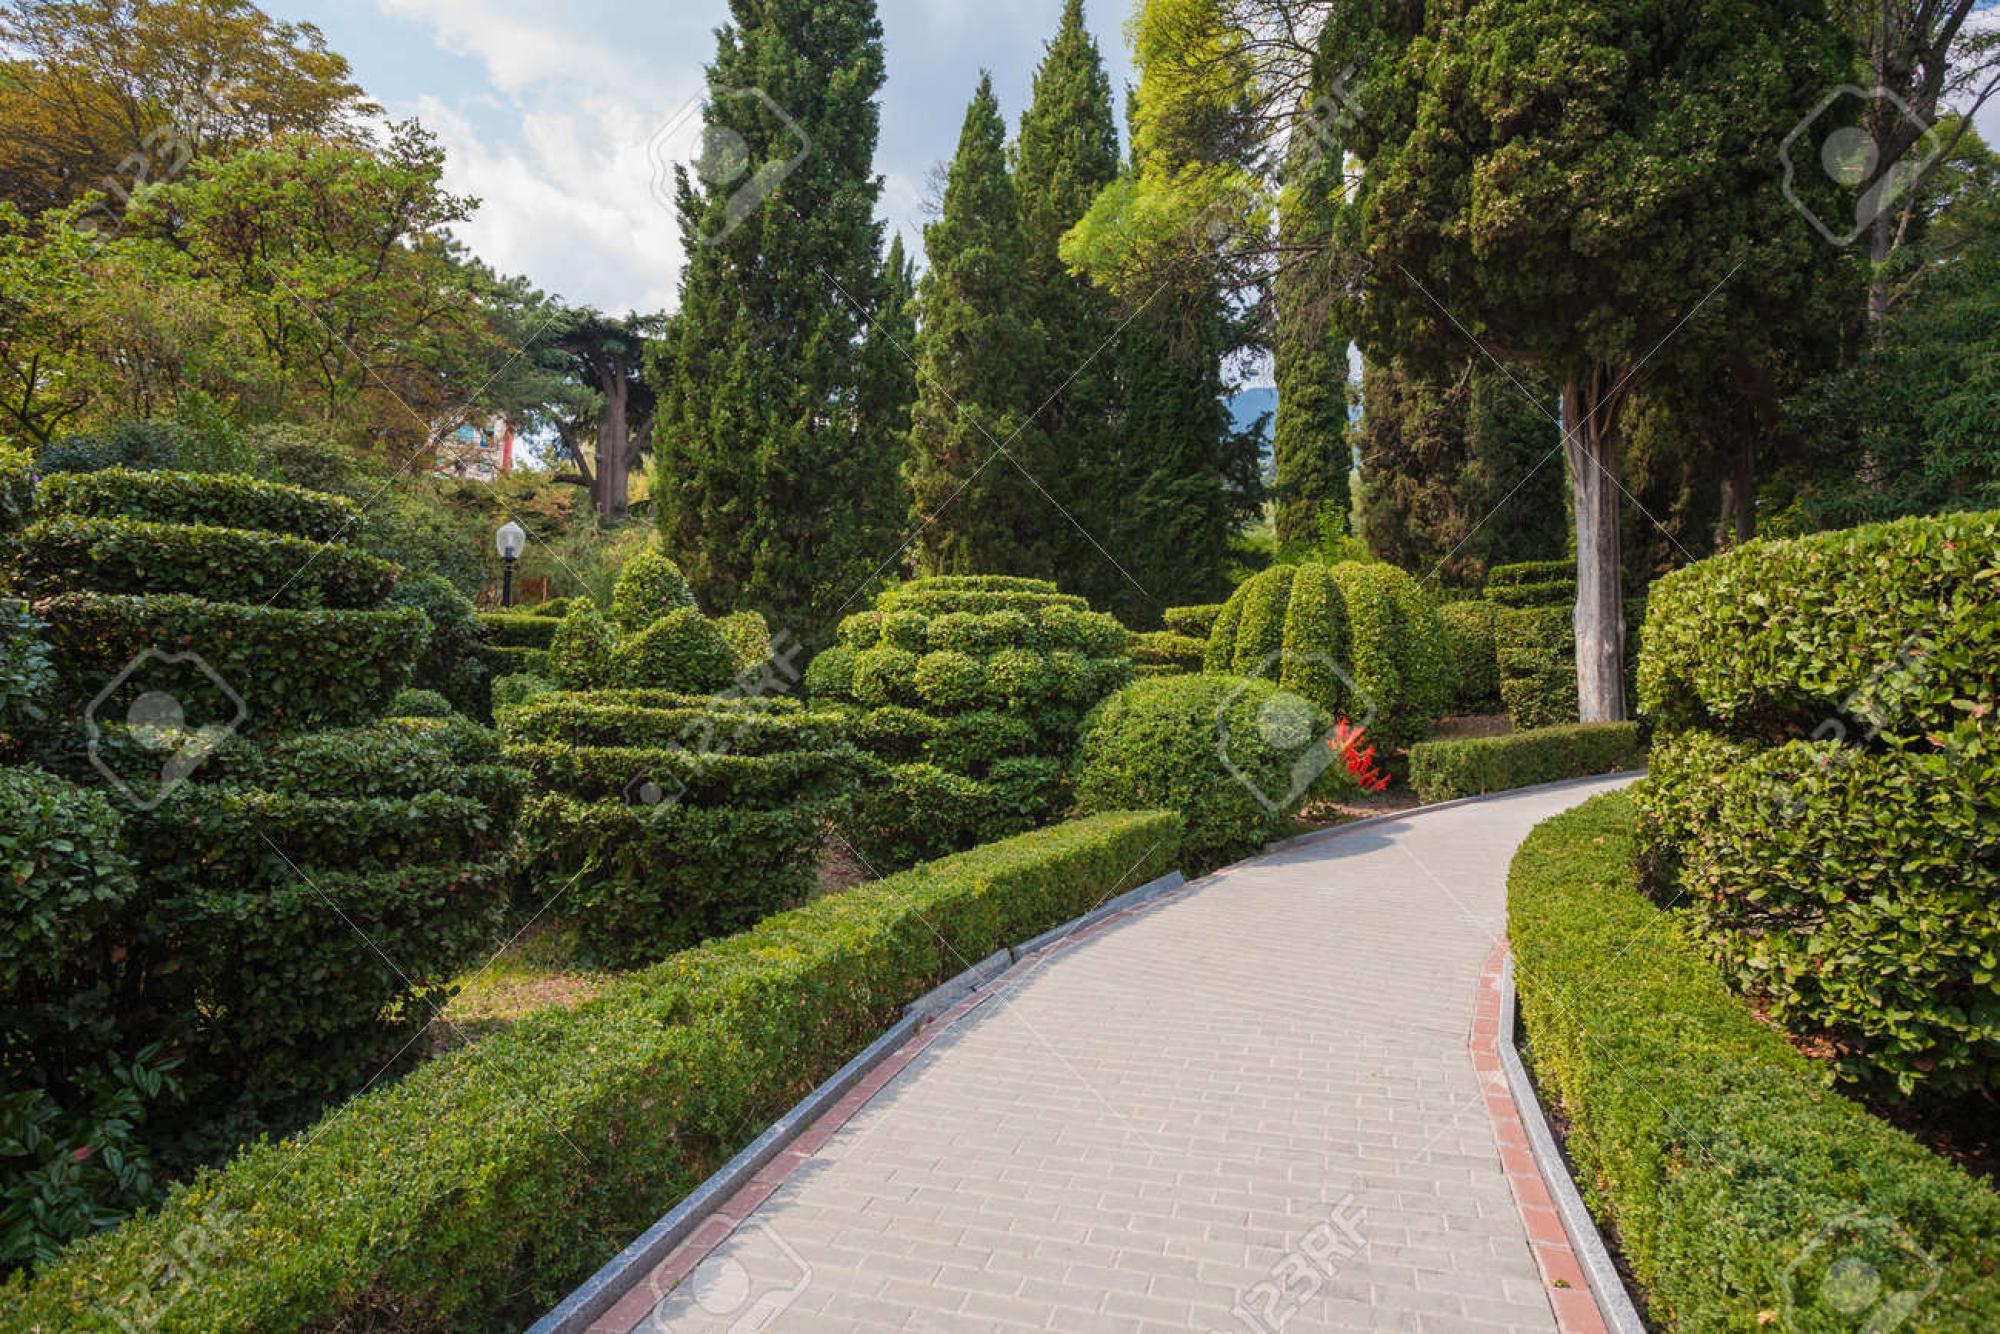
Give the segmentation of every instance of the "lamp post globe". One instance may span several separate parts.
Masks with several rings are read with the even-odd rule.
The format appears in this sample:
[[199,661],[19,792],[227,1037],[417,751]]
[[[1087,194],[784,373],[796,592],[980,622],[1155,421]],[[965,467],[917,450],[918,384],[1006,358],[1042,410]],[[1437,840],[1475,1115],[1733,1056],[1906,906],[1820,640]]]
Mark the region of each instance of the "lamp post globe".
[[525,529],[516,522],[509,520],[498,529],[495,539],[496,548],[503,561],[503,581],[501,603],[503,607],[511,607],[513,603],[513,573],[515,563],[524,550],[527,536]]

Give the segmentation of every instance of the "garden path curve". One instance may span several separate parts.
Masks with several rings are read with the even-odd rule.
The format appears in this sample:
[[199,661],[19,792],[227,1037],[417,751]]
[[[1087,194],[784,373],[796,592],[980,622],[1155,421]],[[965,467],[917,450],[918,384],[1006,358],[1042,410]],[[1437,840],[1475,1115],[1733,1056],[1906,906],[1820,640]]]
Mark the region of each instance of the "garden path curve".
[[619,1304],[644,1330],[1214,1330],[1554,1330],[1557,1322],[1508,1181],[1468,1046],[1482,964],[1504,931],[1505,872],[1516,847],[1536,823],[1631,778],[1627,776],[1517,793],[1387,821],[1237,865],[1045,958],[1031,958],[898,1071],[676,1286]]

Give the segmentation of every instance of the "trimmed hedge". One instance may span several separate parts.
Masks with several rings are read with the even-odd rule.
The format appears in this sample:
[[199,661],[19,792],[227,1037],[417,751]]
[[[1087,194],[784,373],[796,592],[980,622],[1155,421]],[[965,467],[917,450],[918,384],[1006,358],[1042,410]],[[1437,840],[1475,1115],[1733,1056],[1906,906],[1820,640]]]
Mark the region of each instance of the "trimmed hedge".
[[664,615],[617,644],[610,657],[608,680],[601,683],[626,688],[656,688],[700,695],[725,689],[736,677],[738,653],[716,622],[704,617],[698,609],[687,605]]
[[1902,1095],[1953,1096],[2000,1089],[2000,842],[2000,748],[1971,735],[1954,750],[1868,750],[1829,741],[1798,741],[1766,749],[1701,732],[1686,732],[1662,741],[1639,801],[1648,872],[1660,891],[1684,905],[1694,933],[1734,985],[1767,1001],[1773,1019],[1793,1032],[1828,1038],[1840,1078]]
[[609,683],[611,656],[618,643],[618,632],[589,599],[579,599],[559,621],[541,666],[515,665],[511,670],[544,673],[566,690],[583,690]]
[[1489,596],[1494,589],[1568,583],[1574,587],[1576,569],[1574,561],[1565,559],[1520,562],[1495,566],[1487,574],[1486,585]]
[[1216,620],[1205,652],[1205,670],[1211,673],[1266,676],[1329,713],[1368,726],[1371,739],[1386,752],[1420,738],[1449,706],[1454,679],[1449,646],[1437,608],[1414,579],[1392,565],[1349,562],[1329,566],[1317,563],[1273,566],[1240,585]]
[[[1174,866],[1180,826],[1171,814],[1113,814],[1035,832],[826,898],[612,984],[575,1010],[551,1008],[343,1105],[306,1140],[259,1145],[175,1195],[160,1211],[77,1247],[33,1282],[16,1278],[0,1295],[24,1328],[113,1329],[142,1292],[161,1328],[230,1331],[388,1323],[425,1330],[526,1325],[896,1019],[902,1006],[972,962],[1066,920]],[[203,1282],[154,1286],[191,1236],[202,1238]]]
[[1592,1212],[1615,1232],[1646,1301],[1650,1325],[1688,1329],[1884,1329],[1908,1316],[1912,1328],[1975,1331],[2000,1327],[2000,1201],[1992,1190],[1849,1100],[1828,1093],[1817,1069],[1748,1009],[1634,885],[1631,800],[1613,793],[1539,826],[1517,852],[1510,871],[1508,931],[1531,1058],[1541,1090],[1568,1122],[1567,1151]]
[[1127,642],[1127,650],[1133,661],[1135,671],[1141,675],[1155,675],[1176,673],[1200,673],[1203,669],[1206,647],[1204,640],[1169,631],[1131,634]]
[[345,498],[237,476],[114,468],[92,473],[60,473],[43,478],[37,500],[42,513],[90,518],[123,518],[170,524],[195,525],[284,533],[326,544],[353,539],[363,516],[359,504]]
[[23,983],[59,979],[100,930],[138,891],[132,867],[120,843],[121,818],[102,796],[35,768],[0,768],[0,882],[6,886],[8,911],[4,933],[0,933],[0,996],[12,996]]
[[1645,659],[1639,675],[1639,706],[1664,728],[1711,727],[1772,739],[1805,733],[1835,719],[1854,737],[1877,729],[1905,738],[1946,731],[1991,706],[2000,694],[2000,510],[1903,520],[1787,541],[1758,541],[1662,577],[1649,593]]
[[481,627],[474,603],[442,576],[428,575],[399,581],[391,598],[394,605],[414,607],[423,613],[430,624],[425,646],[412,669],[411,686],[436,692],[469,717],[489,717],[492,665],[486,661]]
[[[429,626],[416,609],[335,611],[273,608],[218,602],[186,594],[134,595],[67,593],[35,604],[61,678],[61,697],[79,713],[136,658],[153,650],[194,652],[242,698],[248,715],[242,725],[259,732],[351,723],[381,714],[406,682]],[[191,669],[187,678],[193,697],[181,700],[192,718],[229,720],[235,704]]]
[[1163,621],[1168,632],[1203,641],[1207,639],[1223,609],[1224,603],[1214,603],[1168,608],[1163,612]]
[[1576,675],[1573,609],[1567,605],[1500,609],[1493,620],[1499,693],[1515,730],[1525,731],[1576,723],[1580,712]]
[[1645,748],[1638,724],[1628,722],[1559,726],[1493,737],[1427,741],[1410,748],[1410,784],[1419,797],[1429,803],[1634,768],[1644,762]]
[[1312,703],[1265,680],[1207,674],[1141,679],[1102,702],[1086,721],[1078,750],[1077,806],[1085,813],[1144,805],[1176,810],[1186,823],[1183,846],[1190,870],[1206,870],[1253,853],[1288,829],[1290,815],[1310,794],[1346,781],[1343,765],[1324,741],[1336,721]]
[[558,617],[536,613],[506,612],[485,612],[477,615],[486,645],[546,650],[551,646],[561,621]]
[[1503,586],[1489,586],[1485,594],[1486,600],[1498,606],[1515,608],[1551,606],[1572,607],[1576,596],[1576,586],[1573,580],[1535,584],[1523,584]]
[[1490,713],[1502,708],[1496,641],[1496,606],[1479,598],[1441,604],[1438,609],[1454,671],[1454,689],[1450,708],[1462,715]]
[[625,634],[637,634],[660,619],[678,611],[696,607],[696,599],[688,582],[677,565],[657,549],[648,549],[631,558],[623,567],[614,586],[609,617],[612,624]]
[[879,760],[841,833],[862,861],[874,869],[890,869],[1019,831],[1061,812],[1069,803],[1068,774],[1079,726],[1090,707],[1133,677],[1127,632],[1114,618],[1090,611],[1083,599],[1060,594],[1046,581],[1004,576],[951,576],[913,581],[884,591],[874,609],[847,617],[838,628],[838,642],[812,659],[806,673],[806,690],[818,711],[840,720],[855,741]]
[[[651,692],[543,695],[501,716],[509,760],[529,770],[544,791],[529,803],[521,822],[522,849],[533,887],[570,921],[594,956],[617,965],[647,962],[711,936],[735,930],[808,897],[825,821],[839,813],[861,777],[865,757],[840,738],[837,723],[752,699],[706,698]],[[698,613],[684,608],[653,627]]]
[[285,534],[232,528],[160,523],[124,518],[57,517],[33,524],[20,535],[17,574],[30,597],[81,586],[108,593],[188,593],[218,600],[296,608],[367,609],[379,605],[395,586],[398,570],[390,563],[353,548],[315,542]]

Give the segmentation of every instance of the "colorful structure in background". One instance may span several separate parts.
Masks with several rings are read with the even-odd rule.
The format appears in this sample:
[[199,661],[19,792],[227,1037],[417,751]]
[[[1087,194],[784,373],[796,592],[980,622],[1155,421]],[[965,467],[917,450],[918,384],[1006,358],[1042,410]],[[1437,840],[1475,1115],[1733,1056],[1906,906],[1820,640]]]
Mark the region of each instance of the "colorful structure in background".
[[511,474],[516,435],[514,423],[506,418],[496,418],[484,423],[464,422],[438,436],[434,442],[434,469],[438,474],[462,479],[489,482]]

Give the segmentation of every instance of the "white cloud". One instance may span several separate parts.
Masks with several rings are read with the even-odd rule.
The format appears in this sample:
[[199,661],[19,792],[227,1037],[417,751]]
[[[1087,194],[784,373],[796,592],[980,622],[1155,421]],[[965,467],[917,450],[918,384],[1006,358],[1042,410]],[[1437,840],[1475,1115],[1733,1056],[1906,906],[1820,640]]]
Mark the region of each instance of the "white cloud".
[[618,53],[615,26],[595,28],[575,8],[558,9],[536,0],[376,0],[378,9],[391,16],[428,25],[442,48],[482,60],[497,88],[516,93],[538,83],[560,79],[619,86],[639,72]]

